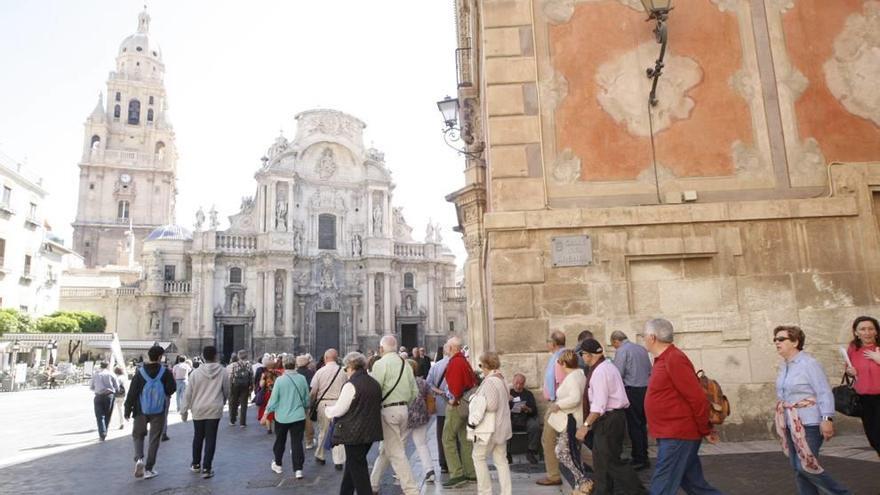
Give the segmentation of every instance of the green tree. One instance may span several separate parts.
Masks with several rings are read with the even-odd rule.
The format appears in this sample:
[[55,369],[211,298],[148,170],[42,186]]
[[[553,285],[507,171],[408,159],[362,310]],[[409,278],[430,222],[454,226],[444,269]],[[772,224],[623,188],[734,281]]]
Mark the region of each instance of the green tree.
[[81,333],[80,323],[75,319],[66,315],[59,315],[57,316],[50,316],[41,318],[37,321],[36,328],[39,333]]
[[76,320],[82,333],[103,333],[106,329],[106,319],[102,316],[96,313],[88,311],[58,311],[49,316],[54,317],[63,316]]
[[9,308],[0,310],[0,335],[7,333],[29,333],[35,331],[34,324],[30,316],[15,309]]

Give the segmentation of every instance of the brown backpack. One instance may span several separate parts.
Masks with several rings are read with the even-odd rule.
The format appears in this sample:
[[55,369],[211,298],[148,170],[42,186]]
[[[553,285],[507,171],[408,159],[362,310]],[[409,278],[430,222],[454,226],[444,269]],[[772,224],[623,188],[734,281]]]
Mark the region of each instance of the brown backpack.
[[713,425],[721,425],[729,415],[731,410],[729,401],[723,393],[721,388],[718,382],[708,377],[703,370],[699,370],[696,374],[709,404],[709,422]]

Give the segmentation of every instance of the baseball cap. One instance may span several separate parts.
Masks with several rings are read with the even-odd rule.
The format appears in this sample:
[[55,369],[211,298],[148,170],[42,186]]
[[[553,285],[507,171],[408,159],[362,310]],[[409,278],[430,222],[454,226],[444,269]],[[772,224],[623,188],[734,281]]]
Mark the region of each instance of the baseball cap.
[[603,353],[603,347],[597,340],[593,339],[584,339],[579,345],[578,352],[586,352],[592,354],[599,354]]

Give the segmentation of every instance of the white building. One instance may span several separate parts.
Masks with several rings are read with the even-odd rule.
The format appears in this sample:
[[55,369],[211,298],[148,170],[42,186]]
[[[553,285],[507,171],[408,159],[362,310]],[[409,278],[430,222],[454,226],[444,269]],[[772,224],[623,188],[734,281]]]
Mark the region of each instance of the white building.
[[44,222],[41,210],[48,193],[42,186],[42,180],[28,175],[25,167],[0,152],[0,234],[0,307],[16,309],[32,316],[42,316],[58,309],[60,291],[58,281],[61,274],[71,262],[75,266],[78,257],[63,245],[63,241],[53,235]]

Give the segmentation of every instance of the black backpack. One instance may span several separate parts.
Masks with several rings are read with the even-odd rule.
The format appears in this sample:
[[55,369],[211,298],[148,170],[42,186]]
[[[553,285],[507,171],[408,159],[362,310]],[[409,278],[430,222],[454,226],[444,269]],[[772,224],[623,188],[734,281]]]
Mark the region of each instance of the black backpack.
[[242,386],[249,386],[251,383],[251,378],[250,365],[248,361],[239,361],[234,366],[232,380],[232,384]]

